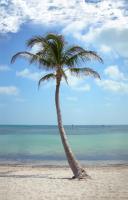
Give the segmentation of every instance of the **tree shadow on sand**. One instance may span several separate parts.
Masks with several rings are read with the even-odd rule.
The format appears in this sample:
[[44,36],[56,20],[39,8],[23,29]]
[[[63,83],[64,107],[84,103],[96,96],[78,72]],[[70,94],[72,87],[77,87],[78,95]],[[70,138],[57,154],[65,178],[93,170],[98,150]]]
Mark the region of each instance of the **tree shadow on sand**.
[[48,177],[52,174],[42,175],[12,175],[14,174],[10,175],[12,174],[8,174],[2,173],[4,174],[0,174],[0,178],[35,178],[39,179],[37,178],[51,179],[57,179],[55,180],[59,179],[68,180],[74,180],[72,178],[64,177]]

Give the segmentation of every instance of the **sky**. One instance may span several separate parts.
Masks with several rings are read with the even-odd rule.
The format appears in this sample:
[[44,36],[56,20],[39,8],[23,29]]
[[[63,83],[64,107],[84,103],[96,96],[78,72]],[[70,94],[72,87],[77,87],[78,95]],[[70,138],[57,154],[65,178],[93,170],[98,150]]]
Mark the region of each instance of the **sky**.
[[90,67],[97,71],[101,76],[101,80],[95,79],[91,77],[79,77],[81,78],[72,77],[69,73],[69,86],[63,80],[61,87],[60,95],[61,99],[61,106],[64,124],[95,125],[122,124],[128,124],[128,0],[53,0],[1,0],[0,3],[0,124],[11,124],[50,125],[57,124],[54,98],[55,90],[55,85],[54,81],[41,85],[39,91],[37,86],[39,78],[46,74],[45,70],[40,70],[37,65],[30,65],[27,60],[19,59],[13,64],[9,63],[14,54],[20,51],[28,51],[37,52],[37,46],[30,50],[26,46],[26,41],[36,35],[40,35],[44,36],[48,33],[55,33],[64,35],[67,45],[79,45],[88,50],[96,51],[104,60],[104,65],[95,61],[84,63],[82,67]]

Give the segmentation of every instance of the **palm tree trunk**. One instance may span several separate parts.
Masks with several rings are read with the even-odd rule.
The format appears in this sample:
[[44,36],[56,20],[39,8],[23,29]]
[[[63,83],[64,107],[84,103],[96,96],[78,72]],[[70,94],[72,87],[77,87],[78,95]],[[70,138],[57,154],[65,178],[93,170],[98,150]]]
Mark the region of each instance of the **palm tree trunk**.
[[85,171],[80,165],[73,154],[71,149],[68,143],[67,137],[62,123],[61,111],[60,108],[59,97],[60,81],[57,81],[56,88],[55,99],[57,115],[58,125],[59,130],[62,142],[65,152],[69,165],[70,166],[72,171],[74,175],[73,178],[80,178],[78,179],[84,178],[88,176]]

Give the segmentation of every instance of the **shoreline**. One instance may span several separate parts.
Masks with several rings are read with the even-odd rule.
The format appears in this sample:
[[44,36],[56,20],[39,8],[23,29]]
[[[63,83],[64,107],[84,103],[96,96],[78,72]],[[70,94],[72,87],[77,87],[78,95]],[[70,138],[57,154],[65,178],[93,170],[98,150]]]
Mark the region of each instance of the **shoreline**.
[[[23,163],[0,163],[0,167],[25,167],[40,168],[70,168],[68,164],[58,165],[60,164],[39,164]],[[112,167],[128,167],[128,163],[120,163],[116,164],[112,163],[114,164],[107,163],[109,164],[105,164],[101,163],[103,164],[94,164],[96,165],[92,164],[94,165],[88,164],[80,164],[85,168],[96,168],[109,167],[107,168]]]
[[[42,167],[49,167],[53,168],[58,167],[64,168],[62,167],[67,167],[69,166],[67,161],[66,160],[60,161],[54,160],[56,161],[37,161],[37,159],[34,163],[34,161],[26,161],[28,162],[24,161],[0,161],[0,166],[25,166]],[[92,161],[78,160],[79,163],[84,167],[103,167],[101,166],[105,167],[118,166],[116,167],[121,166],[128,166],[128,162],[123,160],[119,161],[120,160],[110,160],[100,161],[102,160]]]
[[[44,170],[42,169],[46,170],[44,169],[53,170],[57,169],[60,170],[58,169],[62,170],[67,169],[65,170],[70,170],[72,175],[71,167],[70,169],[69,165],[36,165],[26,164],[28,165],[24,164],[26,165],[22,164],[0,164],[0,170],[3,169],[9,169],[13,168],[17,170],[18,169],[26,169],[26,170],[30,169],[34,170],[35,169],[40,171],[41,169]],[[109,170],[120,169],[118,170],[123,169],[127,169],[128,171],[128,164],[113,164],[109,165],[111,164],[107,165],[82,165],[83,168],[85,168],[85,170],[105,169],[105,170],[109,169],[107,170],[111,169]]]

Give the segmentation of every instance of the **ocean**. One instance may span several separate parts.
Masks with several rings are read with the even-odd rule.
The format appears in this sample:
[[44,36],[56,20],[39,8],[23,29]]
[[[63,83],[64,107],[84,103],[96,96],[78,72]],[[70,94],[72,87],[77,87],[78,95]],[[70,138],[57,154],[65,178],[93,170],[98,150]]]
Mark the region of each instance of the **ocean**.
[[[67,165],[67,163],[65,155],[61,141],[57,126],[35,125],[31,126],[21,125],[0,125],[0,164],[12,164],[10,163],[19,164],[47,165]],[[73,125],[71,126],[65,126],[69,142],[74,153],[76,157],[81,163],[90,165],[97,164],[128,164],[128,125],[108,126],[88,126],[80,125],[82,126]]]

